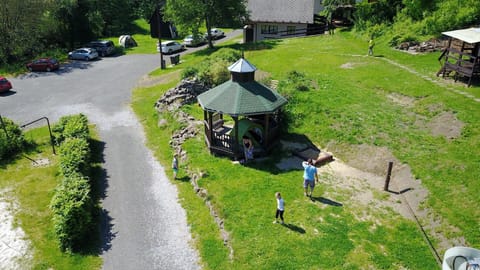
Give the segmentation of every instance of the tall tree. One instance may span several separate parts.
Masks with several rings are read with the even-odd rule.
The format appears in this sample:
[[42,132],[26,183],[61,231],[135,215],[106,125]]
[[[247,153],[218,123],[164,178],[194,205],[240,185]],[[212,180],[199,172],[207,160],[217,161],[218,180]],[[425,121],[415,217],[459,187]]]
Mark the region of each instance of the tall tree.
[[3,0],[0,6],[0,35],[1,39],[0,46],[0,63],[12,63],[19,60],[25,55],[30,55],[35,53],[41,47],[38,41],[40,34],[40,28],[37,20],[42,17],[45,10],[45,7],[41,1],[29,0],[24,0],[20,1],[16,0]]
[[246,5],[246,0],[167,0],[164,9],[164,13],[165,19],[173,22],[182,30],[198,34],[200,26],[204,23],[207,29],[209,45],[210,49],[213,47],[212,38],[210,34],[210,31],[213,26],[223,26],[232,27],[239,26],[247,16]]

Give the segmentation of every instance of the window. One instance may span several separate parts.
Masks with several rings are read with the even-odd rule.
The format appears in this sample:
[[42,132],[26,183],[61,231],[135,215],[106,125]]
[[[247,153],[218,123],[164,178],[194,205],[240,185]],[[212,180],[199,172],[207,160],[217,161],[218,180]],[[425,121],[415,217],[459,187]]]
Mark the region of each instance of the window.
[[278,32],[278,26],[276,25],[262,25],[261,28],[261,34],[277,34]]
[[296,27],[294,26],[287,26],[287,35],[294,35],[296,31]]

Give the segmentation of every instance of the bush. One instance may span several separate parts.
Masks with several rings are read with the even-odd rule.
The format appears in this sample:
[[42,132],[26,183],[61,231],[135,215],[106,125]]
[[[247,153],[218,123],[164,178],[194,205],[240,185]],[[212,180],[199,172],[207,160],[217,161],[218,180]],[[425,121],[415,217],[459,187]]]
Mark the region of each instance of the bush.
[[[0,160],[6,159],[23,150],[26,145],[26,141],[24,137],[23,133],[19,126],[17,125],[11,120],[7,118],[2,118],[4,123],[5,127],[0,127]],[[6,129],[7,134],[4,133]]]
[[198,69],[194,67],[188,67],[184,69],[183,69],[181,74],[181,78],[184,79],[189,78],[193,78],[197,75],[198,71]]
[[83,175],[88,175],[90,167],[90,150],[89,145],[86,139],[82,138],[68,138],[61,144],[59,149],[60,171],[62,175],[67,176],[74,174],[79,173]]
[[88,120],[86,116],[82,114],[77,115],[65,116],[59,119],[59,121],[52,129],[55,139],[58,144],[62,143],[66,138],[85,138],[85,139],[89,137]]
[[76,250],[83,245],[82,240],[87,238],[88,234],[92,231],[93,224],[92,220],[93,205],[90,193],[90,187],[88,180],[77,174],[73,174],[63,180],[62,184],[57,188],[50,205],[53,212],[53,218],[54,228],[61,250],[71,252]]
[[[226,81],[230,78],[230,74],[228,70],[228,66],[232,64],[240,58],[241,54],[237,51],[233,49],[229,48],[222,48],[214,53],[210,56],[203,62],[200,65],[196,71],[196,75],[199,81],[205,85],[212,86],[212,87],[220,84]],[[190,68],[189,73],[193,72],[194,68]],[[184,72],[187,73],[187,71]]]

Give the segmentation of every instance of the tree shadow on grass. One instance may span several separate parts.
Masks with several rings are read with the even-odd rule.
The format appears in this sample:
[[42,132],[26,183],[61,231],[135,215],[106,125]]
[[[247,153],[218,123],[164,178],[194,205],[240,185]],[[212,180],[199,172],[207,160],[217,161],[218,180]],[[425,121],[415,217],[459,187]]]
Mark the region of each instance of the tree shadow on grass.
[[307,232],[304,229],[300,227],[290,223],[286,223],[281,225],[293,231],[301,234],[305,234]]

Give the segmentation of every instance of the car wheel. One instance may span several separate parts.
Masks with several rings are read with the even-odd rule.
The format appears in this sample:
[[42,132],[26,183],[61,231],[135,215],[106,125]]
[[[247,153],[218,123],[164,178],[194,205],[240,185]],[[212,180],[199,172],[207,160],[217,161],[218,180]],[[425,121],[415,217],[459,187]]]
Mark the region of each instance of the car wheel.
[[101,52],[100,55],[102,57],[104,57],[106,55],[105,52]]
[[89,61],[89,57],[87,55],[85,58],[85,61]]
[[48,66],[46,69],[47,72],[50,72],[51,70],[50,66],[49,68]]

